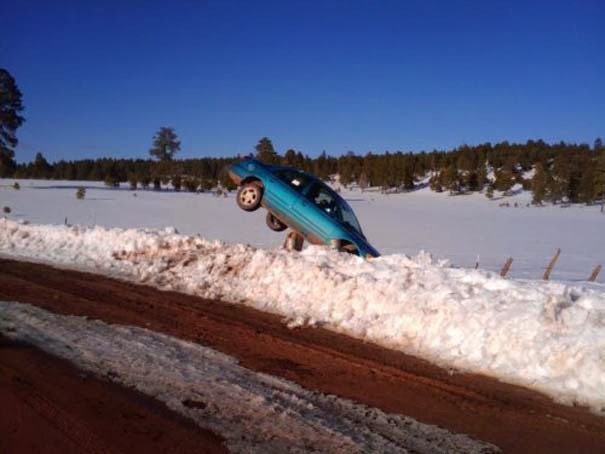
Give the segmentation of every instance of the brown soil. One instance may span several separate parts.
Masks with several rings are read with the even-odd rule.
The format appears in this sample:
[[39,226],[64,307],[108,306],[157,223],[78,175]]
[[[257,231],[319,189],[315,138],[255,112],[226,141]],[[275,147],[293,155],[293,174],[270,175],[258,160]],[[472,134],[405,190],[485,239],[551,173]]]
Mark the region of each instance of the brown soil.
[[135,391],[97,379],[78,370],[68,363],[25,345],[15,344],[0,335],[0,453],[11,453],[129,453],[211,453],[226,452],[219,437],[209,431],[203,430],[192,422],[169,411],[160,403]]
[[[207,345],[238,358],[245,367],[290,379],[308,388],[349,398],[390,412],[408,415],[426,423],[436,424],[455,432],[462,432],[495,444],[506,452],[587,452],[605,452],[605,419],[595,415],[583,408],[558,405],[541,394],[478,375],[451,373],[417,358],[360,341],[320,328],[288,329],[279,317],[248,308],[122,282],[91,274],[55,269],[37,264],[0,260],[0,300],[13,300],[37,305],[57,313],[83,315],[113,323],[136,325]],[[3,435],[5,414],[0,414],[0,440]]]

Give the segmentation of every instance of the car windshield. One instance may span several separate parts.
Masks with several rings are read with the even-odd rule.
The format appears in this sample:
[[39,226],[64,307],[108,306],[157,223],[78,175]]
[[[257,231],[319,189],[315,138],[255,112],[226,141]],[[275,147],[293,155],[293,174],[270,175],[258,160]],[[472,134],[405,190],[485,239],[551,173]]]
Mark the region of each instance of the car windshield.
[[305,196],[317,206],[324,211],[331,217],[350,226],[359,233],[363,235],[360,225],[352,210],[349,205],[332,190],[326,186],[320,183],[314,183]]
[[343,222],[349,225],[359,233],[363,235],[362,229],[351,207],[344,201],[342,201],[342,212]]

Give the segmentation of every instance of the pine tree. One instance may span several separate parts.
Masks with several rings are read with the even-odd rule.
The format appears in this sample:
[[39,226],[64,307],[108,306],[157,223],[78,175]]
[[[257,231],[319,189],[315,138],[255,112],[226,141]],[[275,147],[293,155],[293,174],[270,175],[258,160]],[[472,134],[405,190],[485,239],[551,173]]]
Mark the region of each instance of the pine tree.
[[544,167],[541,163],[537,163],[535,168],[535,172],[534,176],[532,180],[532,186],[533,196],[532,203],[538,205],[542,204],[546,197],[546,185],[547,181]]
[[589,160],[589,165],[585,166],[581,174],[579,181],[577,192],[577,201],[584,204],[591,205],[594,201],[594,197],[595,187],[594,176],[595,172],[593,163]]
[[441,179],[442,172],[440,172],[435,174],[431,177],[429,181],[429,185],[431,189],[432,190],[439,193],[443,191],[443,187],[441,182],[442,178]]
[[459,194],[461,190],[460,183],[459,174],[455,164],[453,163],[443,172],[442,184],[444,188],[450,190],[450,195]]
[[553,203],[569,198],[570,170],[569,161],[567,158],[567,154],[560,150],[555,157],[552,172],[552,179],[550,182],[551,191],[550,192]]
[[296,151],[293,149],[289,149],[285,152],[284,157],[284,165],[289,166],[295,167],[296,165]]
[[594,179],[594,193],[595,197],[600,197],[601,201],[601,212],[603,212],[605,208],[605,150],[601,150],[596,163]]
[[325,149],[315,161],[314,164],[314,175],[323,180],[328,180],[330,172],[330,165],[329,160],[326,154]]
[[33,178],[39,178],[44,179],[49,178],[52,171],[52,167],[44,157],[41,152],[38,152],[35,157],[33,165]]
[[271,140],[266,137],[262,137],[259,141],[255,147],[256,153],[256,159],[266,164],[272,165],[279,164],[280,160],[279,156],[275,150],[271,141]]
[[369,186],[369,180],[367,175],[364,170],[360,175],[358,183],[363,193]]
[[108,187],[119,187],[120,183],[117,177],[112,173],[108,173],[105,178],[104,180],[104,184]]
[[487,165],[485,164],[487,163],[482,161],[479,165],[477,169],[477,190],[481,191],[489,181],[488,180]]
[[141,187],[142,185],[143,189],[148,189],[151,183],[151,176],[147,173],[140,177]]
[[198,187],[200,186],[200,184],[199,180],[193,177],[188,177],[183,180],[183,185],[186,190],[190,192],[196,192]]
[[131,191],[132,190],[136,190],[137,188],[139,179],[135,173],[132,173],[128,175],[128,179]]
[[413,163],[408,160],[405,164],[403,171],[403,183],[404,189],[409,190],[413,190],[415,186],[414,176]]
[[0,68],[0,177],[6,177],[12,175],[15,170],[16,166],[14,150],[18,143],[16,132],[25,120],[20,114],[24,109],[22,102],[22,95],[13,77],[6,69]]
[[171,182],[173,187],[176,192],[180,192],[182,185],[182,180],[181,176],[177,174],[178,175],[174,175],[171,179]]
[[176,153],[180,150],[180,142],[173,128],[169,127],[161,127],[153,138],[152,148],[149,150],[149,154],[162,162],[167,161],[171,161]]
[[494,183],[495,189],[505,192],[510,190],[514,186],[515,182],[515,168],[514,159],[508,157],[506,161],[499,170],[495,172],[496,178]]
[[354,181],[357,176],[356,171],[356,161],[357,159],[353,151],[348,151],[345,155],[340,157],[337,164],[337,171],[339,175],[340,179],[340,183],[346,186],[347,185]]

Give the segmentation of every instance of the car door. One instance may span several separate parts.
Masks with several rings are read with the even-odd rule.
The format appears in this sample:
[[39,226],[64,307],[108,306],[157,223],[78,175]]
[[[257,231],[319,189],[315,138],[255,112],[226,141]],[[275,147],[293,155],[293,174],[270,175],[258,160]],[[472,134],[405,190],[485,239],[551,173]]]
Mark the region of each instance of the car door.
[[267,190],[271,195],[268,205],[269,209],[284,222],[296,230],[300,230],[305,227],[293,214],[293,207],[297,205],[301,197],[301,192],[305,189],[309,182],[309,177],[292,169],[279,169],[274,171],[266,181],[268,186]]
[[295,204],[292,209],[296,216],[304,226],[306,233],[310,233],[325,242],[329,241],[335,229],[335,222],[338,222],[338,215],[339,217],[337,202],[330,192],[325,186],[318,182],[312,182]]

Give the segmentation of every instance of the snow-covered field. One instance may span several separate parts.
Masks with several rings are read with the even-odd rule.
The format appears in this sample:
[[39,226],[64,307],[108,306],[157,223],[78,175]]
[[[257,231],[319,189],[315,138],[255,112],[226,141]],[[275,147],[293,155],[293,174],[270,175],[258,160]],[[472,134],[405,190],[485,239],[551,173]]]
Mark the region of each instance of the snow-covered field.
[[[478,256],[481,269],[499,271],[508,257],[512,256],[514,260],[509,277],[540,279],[547,264],[558,247],[562,253],[552,275],[553,280],[584,281],[598,263],[605,265],[605,215],[601,214],[598,207],[572,206],[564,209],[559,206],[526,207],[531,195],[521,192],[515,196],[490,201],[482,194],[452,197],[425,189],[410,193],[385,195],[375,192],[346,191],[342,193],[354,208],[371,243],[384,254],[402,253],[415,255],[422,250],[430,252],[435,258],[446,259],[455,267],[474,268]],[[162,228],[173,225],[182,234],[199,234],[208,239],[218,239],[232,244],[243,243],[263,248],[275,248],[282,243],[285,234],[276,234],[265,226],[263,209],[251,214],[236,208],[233,192],[228,198],[216,198],[209,194],[192,194],[183,192],[140,190],[135,193],[127,189],[107,189],[100,183],[82,182],[87,190],[86,200],[76,200],[75,193],[78,182],[20,180],[21,191],[12,190],[13,180],[0,180],[0,207],[9,206],[12,211],[8,218],[46,224],[63,224],[67,218],[67,223],[121,228],[142,227]],[[597,281],[605,282],[605,270]],[[499,207],[506,200],[511,207]]]
[[476,453],[499,453],[496,447],[436,427],[420,423],[412,418],[390,414],[334,396],[309,391],[289,381],[243,368],[231,357],[206,347],[140,328],[107,324],[82,317],[56,315],[39,308],[18,303],[0,301],[0,332],[13,339],[37,346],[45,351],[72,361],[82,369],[131,387],[165,402],[167,406],[223,436],[230,452],[253,453],[313,452],[449,453],[453,452]]
[[320,324],[332,329],[425,358],[450,368],[479,372],[545,392],[560,402],[586,404],[599,413],[605,411],[605,290],[601,284],[589,287],[582,285],[571,286],[558,282],[503,279],[493,272],[451,268],[423,253],[413,258],[402,255],[391,255],[368,261],[346,254],[340,254],[325,247],[309,247],[303,253],[259,249],[242,245],[229,245],[175,233],[173,229],[146,230],[75,226],[22,224],[9,220],[0,220],[0,255],[39,261],[65,267],[86,270],[149,285],[248,305],[285,316],[293,327],[302,324]]

